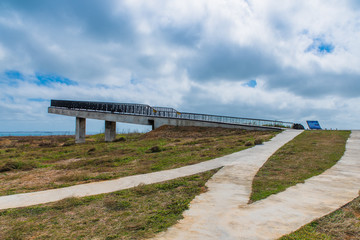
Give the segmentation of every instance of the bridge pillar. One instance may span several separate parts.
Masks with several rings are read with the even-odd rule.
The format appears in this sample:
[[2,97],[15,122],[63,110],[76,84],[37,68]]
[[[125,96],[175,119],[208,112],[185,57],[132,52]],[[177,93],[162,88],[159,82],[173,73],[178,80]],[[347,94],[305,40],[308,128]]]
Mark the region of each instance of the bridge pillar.
[[114,141],[116,137],[116,122],[109,121],[105,121],[105,141],[108,142]]
[[170,121],[172,120],[164,119],[158,119],[154,120],[154,122],[152,126],[153,126],[153,130],[158,128],[164,125],[169,125],[178,126],[178,123],[175,119],[175,122]]
[[76,117],[76,131],[75,142],[78,143],[83,143],[85,142],[86,128],[86,118],[84,118]]

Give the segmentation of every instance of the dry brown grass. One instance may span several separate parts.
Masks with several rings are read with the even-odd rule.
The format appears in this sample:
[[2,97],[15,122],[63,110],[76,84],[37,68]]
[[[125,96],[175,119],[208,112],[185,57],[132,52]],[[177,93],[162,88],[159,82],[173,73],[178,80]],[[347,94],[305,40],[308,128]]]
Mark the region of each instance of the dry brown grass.
[[[272,132],[250,131],[235,129],[188,127],[175,127],[165,126],[145,134],[134,134],[118,135],[117,138],[123,140],[106,144],[103,140],[103,135],[88,136],[85,144],[74,144],[74,139],[70,136],[14,137],[0,137],[0,195],[4,195],[18,193],[62,187],[83,183],[111,179],[126,176],[174,168],[197,163],[245,149],[251,146],[245,146],[245,142],[254,142],[256,138],[266,141],[273,137],[276,133]],[[156,148],[156,151],[150,150]]]
[[142,239],[154,236],[158,232],[163,231],[182,217],[182,212],[187,209],[190,201],[197,195],[207,190],[205,184],[208,180],[217,170],[213,170],[200,174],[161,183],[143,186],[108,194],[104,194],[82,198],[71,198],[62,200],[58,202],[23,208],[4,210],[0,211],[0,239],[113,239]]
[[269,159],[260,169],[254,178],[252,188],[251,202],[266,198],[270,195],[283,191],[287,188],[303,181],[313,176],[320,174],[335,164],[340,159],[344,152],[346,141],[350,133],[349,131],[304,131],[304,132],[282,147],[274,154]]
[[244,135],[244,133],[250,133],[254,137],[259,136],[263,136],[269,133],[268,131],[249,131],[238,129],[224,128],[202,127],[191,127],[193,126],[185,127],[177,127],[165,125],[153,131],[144,134],[141,138],[147,139],[162,138],[195,139],[214,138],[228,136],[240,135]]

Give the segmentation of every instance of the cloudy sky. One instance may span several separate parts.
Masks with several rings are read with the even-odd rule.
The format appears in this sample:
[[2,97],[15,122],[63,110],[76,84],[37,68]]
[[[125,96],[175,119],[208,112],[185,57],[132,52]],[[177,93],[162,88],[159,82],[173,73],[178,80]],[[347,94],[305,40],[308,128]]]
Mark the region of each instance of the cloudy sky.
[[[47,114],[50,99],[61,99],[144,103],[154,106],[168,106],[183,111],[299,122],[305,125],[305,120],[319,120],[323,128],[360,129],[360,0],[292,0],[279,0],[275,2],[270,0],[151,0],[145,1],[131,0],[1,0],[0,5],[0,131],[59,130],[74,131],[74,118]],[[88,125],[89,131],[100,131],[104,123],[96,120]]]

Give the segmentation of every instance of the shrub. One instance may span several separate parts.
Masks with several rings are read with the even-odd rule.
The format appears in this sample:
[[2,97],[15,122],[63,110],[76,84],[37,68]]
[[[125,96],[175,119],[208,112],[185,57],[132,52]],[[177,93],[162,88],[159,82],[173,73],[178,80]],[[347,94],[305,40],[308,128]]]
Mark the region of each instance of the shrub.
[[245,144],[245,146],[252,146],[254,144],[250,141],[247,141]]
[[56,147],[57,145],[55,143],[49,142],[42,142],[37,145],[40,147]]
[[256,139],[254,142],[255,145],[259,145],[263,143],[264,140],[262,139]]
[[88,151],[88,153],[91,153],[95,151],[97,149],[93,147],[94,148],[90,148]]
[[126,138],[125,137],[121,137],[116,139],[112,142],[122,142],[126,141]]
[[33,169],[34,168],[38,166],[33,162],[14,161],[13,161],[9,161],[0,167],[0,172],[4,172],[18,169],[20,170],[24,170],[24,171]]
[[160,152],[161,150],[159,146],[155,146],[153,147],[152,147],[148,150],[145,152],[150,153]]
[[67,141],[69,142],[66,142],[61,146],[65,147],[75,145],[75,142],[71,141]]

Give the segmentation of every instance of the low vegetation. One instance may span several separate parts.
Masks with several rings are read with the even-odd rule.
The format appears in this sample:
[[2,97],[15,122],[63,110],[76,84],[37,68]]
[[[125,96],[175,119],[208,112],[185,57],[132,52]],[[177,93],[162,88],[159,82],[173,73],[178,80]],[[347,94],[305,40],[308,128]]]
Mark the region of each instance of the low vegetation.
[[157,233],[166,229],[182,217],[182,212],[187,209],[190,202],[196,195],[206,191],[205,184],[208,180],[217,170],[213,170],[204,173],[157,184],[139,186],[128,190],[124,190],[108,194],[104,194],[81,198],[70,198],[62,200],[58,202],[22,208],[4,210],[0,211],[0,239],[112,239],[141,239],[151,237]]
[[262,167],[258,172],[253,180],[252,191],[250,202],[253,202],[268,197],[268,196],[285,190],[289,187],[303,182],[310,177],[320,174],[335,164],[341,157],[345,150],[345,145],[351,131],[305,131],[282,147],[274,154],[270,158]]
[[298,230],[286,236],[279,239],[283,240],[296,240],[300,239],[313,240],[355,240],[360,239],[360,197],[357,197],[356,199],[330,214],[314,221],[304,226]]
[[[120,134],[114,143],[103,143],[103,135],[88,136],[85,144],[75,145],[72,137],[65,136],[51,137],[0,137],[0,195],[66,186],[75,184],[173,168],[196,163],[244,149],[262,143],[277,134],[273,132],[257,132],[229,129],[194,128],[165,127],[145,134]],[[218,170],[214,170],[157,184],[139,186],[132,189],[82,198],[70,198],[57,202],[22,208],[4,210],[0,211],[0,239],[142,239],[152,237],[157,233],[165,230],[182,218],[183,211],[187,209],[191,200],[197,195],[206,191],[205,183]],[[253,191],[250,202],[260,200],[321,173],[335,164],[344,153],[346,140],[349,136],[350,131],[305,131],[278,150],[264,165],[257,174],[253,183]],[[281,240],[300,239],[345,239],[354,240],[360,237],[360,196],[348,204],[336,211],[312,222],[292,233],[281,238]]]
[[75,144],[73,136],[20,137],[0,137],[0,195],[4,195],[63,187],[88,182],[112,179],[120,177],[170,169],[197,163],[239,151],[271,139],[277,133],[268,131],[248,131],[236,129],[187,127],[175,127],[165,126],[145,134],[134,133],[117,135],[116,142],[106,143],[102,134],[87,136],[85,144]]

